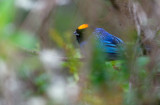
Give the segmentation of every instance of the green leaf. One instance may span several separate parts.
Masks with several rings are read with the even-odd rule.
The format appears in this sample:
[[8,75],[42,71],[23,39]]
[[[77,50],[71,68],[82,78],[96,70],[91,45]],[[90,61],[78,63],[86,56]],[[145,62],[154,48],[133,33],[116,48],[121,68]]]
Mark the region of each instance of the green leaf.
[[14,0],[4,0],[0,1],[0,29],[2,29],[8,24],[11,22],[14,16]]
[[12,40],[13,44],[17,45],[19,47],[29,50],[36,50],[38,46],[39,45],[38,40],[35,36],[29,33],[22,31],[24,32],[19,32],[11,37],[11,42]]

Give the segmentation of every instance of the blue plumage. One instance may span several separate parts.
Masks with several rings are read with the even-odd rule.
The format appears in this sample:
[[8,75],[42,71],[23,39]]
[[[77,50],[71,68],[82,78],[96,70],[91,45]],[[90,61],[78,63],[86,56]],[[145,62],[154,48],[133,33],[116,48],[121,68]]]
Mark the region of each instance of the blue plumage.
[[98,38],[99,44],[100,48],[101,47],[104,52],[109,53],[115,53],[113,54],[118,53],[119,53],[120,49],[120,48],[124,43],[121,39],[117,37],[112,35],[106,31],[102,28],[96,28],[94,32],[93,33],[95,36],[97,40]]
[[[121,39],[113,35],[112,35],[106,31],[102,28],[96,28],[93,33],[94,34],[89,37],[92,38],[94,36],[96,40],[96,46],[101,49],[101,51],[107,54],[107,58],[111,60],[115,60],[116,59],[120,56],[122,51],[123,51],[123,47],[124,43]],[[77,30],[73,33],[76,35],[77,40],[81,47],[83,47],[87,42],[88,41],[84,39],[84,31],[87,27],[88,29],[88,25],[86,24],[82,24],[84,25],[79,26]]]

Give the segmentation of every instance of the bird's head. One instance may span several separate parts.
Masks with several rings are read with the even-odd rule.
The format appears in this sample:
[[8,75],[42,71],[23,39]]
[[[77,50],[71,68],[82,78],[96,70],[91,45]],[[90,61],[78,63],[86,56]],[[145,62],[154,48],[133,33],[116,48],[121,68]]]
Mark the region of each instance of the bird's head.
[[77,40],[80,44],[83,40],[84,35],[83,37],[84,31],[90,26],[87,24],[83,24],[79,26],[74,33],[74,35],[76,35]]

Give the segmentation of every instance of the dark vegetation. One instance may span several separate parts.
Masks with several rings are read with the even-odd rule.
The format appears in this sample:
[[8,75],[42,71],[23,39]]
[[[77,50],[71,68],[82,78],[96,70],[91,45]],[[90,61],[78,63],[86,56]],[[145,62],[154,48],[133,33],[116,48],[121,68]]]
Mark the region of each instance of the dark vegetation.
[[[160,105],[160,25],[160,0],[1,0],[0,3],[0,81],[0,105]],[[77,27],[83,23],[87,23],[94,27],[99,27],[103,28],[112,34],[123,39],[126,45],[125,55],[122,59],[114,61],[106,61],[99,51],[91,43],[86,50],[88,56],[84,59],[82,55],[73,33]]]

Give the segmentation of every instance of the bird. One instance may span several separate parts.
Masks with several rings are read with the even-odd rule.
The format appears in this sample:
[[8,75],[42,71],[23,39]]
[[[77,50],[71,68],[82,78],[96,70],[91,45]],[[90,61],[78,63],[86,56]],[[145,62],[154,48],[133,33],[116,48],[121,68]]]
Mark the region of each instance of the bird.
[[76,37],[77,42],[78,42],[81,47],[87,44],[89,39],[92,37],[93,37],[97,40],[95,40],[97,45],[106,56],[107,54],[106,58],[109,60],[116,60],[120,58],[121,54],[123,51],[124,41],[121,39],[107,32],[105,29],[101,28],[94,28],[93,33],[92,31],[92,35],[91,35],[87,38],[83,35],[85,35],[85,31],[90,27],[89,24],[83,24],[79,26],[74,33],[74,34]]

